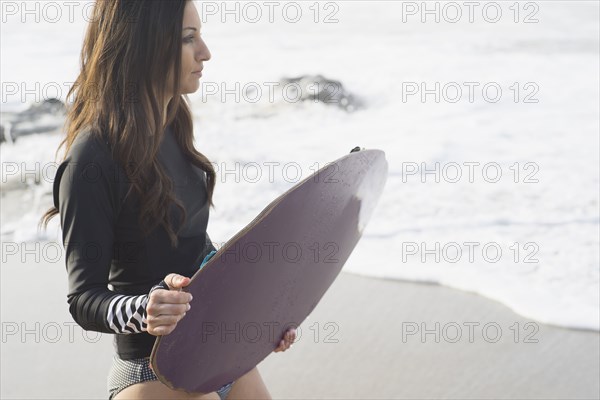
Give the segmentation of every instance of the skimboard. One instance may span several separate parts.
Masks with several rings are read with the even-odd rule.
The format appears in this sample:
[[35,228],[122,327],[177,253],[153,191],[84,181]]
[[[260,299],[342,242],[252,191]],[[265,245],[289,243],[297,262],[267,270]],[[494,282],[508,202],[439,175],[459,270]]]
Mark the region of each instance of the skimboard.
[[210,393],[243,376],[274,351],[287,329],[298,327],[310,314],[338,275],[359,240],[383,190],[387,177],[388,165],[383,151],[374,149],[361,149],[357,147],[348,154],[325,166],[292,187],[274,200],[251,222],[228,241],[211,257],[207,257],[184,290],[193,294],[191,308],[170,334],[157,337],[151,355],[151,365],[159,380],[171,388],[191,393]]

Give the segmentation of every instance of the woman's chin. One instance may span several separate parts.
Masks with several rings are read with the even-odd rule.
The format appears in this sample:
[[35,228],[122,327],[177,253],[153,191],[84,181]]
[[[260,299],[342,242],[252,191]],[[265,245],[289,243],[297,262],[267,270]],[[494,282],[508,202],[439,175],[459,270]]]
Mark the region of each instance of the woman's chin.
[[191,94],[197,92],[197,89],[198,91],[200,85],[199,81],[194,82],[196,83],[192,83],[183,87],[181,91],[183,95],[184,94]]

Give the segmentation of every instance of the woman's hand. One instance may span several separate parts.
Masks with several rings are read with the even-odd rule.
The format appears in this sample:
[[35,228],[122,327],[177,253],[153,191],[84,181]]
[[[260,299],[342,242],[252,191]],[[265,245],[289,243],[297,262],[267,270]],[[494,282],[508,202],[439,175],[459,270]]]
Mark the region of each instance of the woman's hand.
[[292,345],[296,338],[296,329],[294,328],[290,328],[285,333],[283,338],[280,342],[278,347],[273,351],[276,352],[286,351],[287,349],[292,347]]
[[172,332],[175,328],[177,324],[186,314],[191,307],[189,303],[192,299],[191,293],[182,292],[181,288],[187,286],[190,282],[190,278],[172,273],[165,277],[164,282],[168,285],[170,290],[158,289],[154,290],[150,295],[146,309],[147,318],[147,332],[155,336],[166,335]]

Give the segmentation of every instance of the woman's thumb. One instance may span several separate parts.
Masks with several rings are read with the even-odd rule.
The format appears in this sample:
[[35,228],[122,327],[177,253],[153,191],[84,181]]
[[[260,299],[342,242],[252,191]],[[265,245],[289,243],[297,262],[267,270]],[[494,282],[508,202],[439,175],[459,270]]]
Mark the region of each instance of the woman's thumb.
[[179,289],[186,286],[190,283],[190,278],[177,274],[173,273],[170,273],[165,279],[165,281],[171,290],[175,289]]

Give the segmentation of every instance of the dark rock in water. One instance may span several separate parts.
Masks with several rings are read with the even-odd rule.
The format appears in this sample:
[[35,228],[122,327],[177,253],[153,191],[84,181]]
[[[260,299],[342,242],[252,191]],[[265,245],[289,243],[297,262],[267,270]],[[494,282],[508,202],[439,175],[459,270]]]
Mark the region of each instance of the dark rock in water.
[[65,104],[60,100],[55,98],[51,98],[46,100],[39,104],[34,104],[28,109],[23,111],[18,114],[19,118],[22,119],[28,118],[32,116],[35,116],[46,113],[47,114],[57,114],[64,113],[65,109]]
[[[320,75],[305,75],[295,78],[283,78],[280,82],[284,85],[295,84],[286,91],[290,97],[295,99],[300,98],[300,101],[310,101],[321,102],[327,105],[334,105],[349,112],[364,108],[364,103],[357,96],[350,93],[345,89],[341,82],[328,79]],[[293,86],[299,87],[300,93],[294,93]]]
[[[295,78],[285,78],[281,80],[282,85],[295,84],[299,87],[301,91],[299,95],[301,101],[311,100],[317,102],[321,102],[328,105],[334,105],[345,110],[351,112],[364,107],[364,103],[354,95],[348,92],[344,87],[341,82],[328,79],[320,75],[305,75]],[[290,97],[294,97],[293,88],[288,91]]]
[[63,102],[58,99],[53,98],[42,101],[42,103],[33,105],[26,110],[13,114],[3,115],[3,119],[7,120],[6,124],[0,125],[0,143],[7,141],[16,141],[18,137],[33,134],[49,132],[55,130],[63,125],[65,116],[66,108]]

